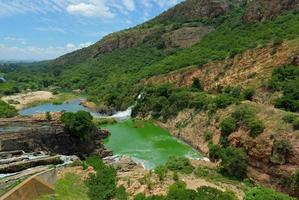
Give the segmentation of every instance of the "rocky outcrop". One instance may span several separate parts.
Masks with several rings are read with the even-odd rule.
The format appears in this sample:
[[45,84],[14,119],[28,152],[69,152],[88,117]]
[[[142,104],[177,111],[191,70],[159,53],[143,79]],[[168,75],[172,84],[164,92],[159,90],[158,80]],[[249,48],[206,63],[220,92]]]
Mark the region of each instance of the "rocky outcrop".
[[41,158],[33,160],[28,160],[18,161],[0,165],[0,174],[11,173],[19,172],[26,169],[32,168],[38,166],[48,165],[53,164],[55,165],[63,163],[63,162],[60,157],[61,156],[48,156],[50,157]]
[[184,27],[177,30],[171,31],[173,32],[166,33],[162,36],[165,42],[165,45],[167,49],[172,48],[186,48],[190,47],[201,40],[202,38],[212,30],[210,27],[205,26],[202,26],[198,27]]
[[[246,150],[248,157],[248,165],[247,176],[257,183],[298,197],[299,196],[298,191],[286,184],[291,180],[291,178],[299,168],[299,145],[298,130],[294,130],[291,124],[284,123],[282,119],[286,114],[286,112],[269,106],[247,101],[242,103],[257,111],[257,117],[264,122],[266,129],[262,134],[255,138],[250,137],[249,132],[242,128],[231,134],[228,139],[231,146],[243,148]],[[212,117],[206,112],[200,112],[190,109],[185,110],[181,112],[175,117],[170,119],[166,122],[155,122],[169,131],[173,135],[189,144],[207,156],[209,153],[208,145],[209,143],[204,136],[207,131],[213,135],[211,141],[215,144],[219,144],[221,132],[219,126],[221,121],[235,110],[235,106],[231,106],[226,109],[217,111]],[[283,154],[275,155],[275,145],[281,141],[288,141],[291,151],[287,154]],[[281,184],[285,182],[285,186]]]
[[298,8],[299,4],[299,0],[247,0],[248,8],[247,12],[245,15],[243,19],[248,22],[253,21],[261,21],[270,20],[280,15],[283,10],[291,10],[295,8]]
[[223,1],[215,0],[187,0],[178,5],[171,9],[165,12],[161,15],[152,20],[154,21],[153,22],[163,23],[167,23],[169,21],[191,21],[204,19],[217,17],[221,15],[223,15],[232,9],[239,6],[244,3],[244,0],[227,0]]
[[0,152],[9,151],[22,150],[28,152],[45,151],[51,153],[66,155],[76,155],[82,158],[88,155],[93,154],[97,154],[103,156],[103,157],[111,154],[111,152],[107,151],[100,141],[108,136],[108,131],[95,129],[92,138],[89,142],[85,142],[81,140],[77,137],[67,132],[62,125],[58,122],[54,121],[38,120],[30,118],[15,118],[11,119],[0,119]]
[[[290,64],[299,65],[299,41],[297,40],[286,41],[282,45],[273,47],[272,45],[262,48],[257,48],[248,50],[238,55],[233,58],[220,61],[211,62],[206,64],[201,67],[190,67],[153,77],[141,82],[145,84],[155,84],[172,83],[179,87],[191,87],[194,78],[199,78],[205,90],[215,90],[219,85],[224,87],[229,85],[252,86],[260,85],[261,81],[271,76],[272,70],[277,67]],[[273,49],[275,49],[276,53],[272,53]]]

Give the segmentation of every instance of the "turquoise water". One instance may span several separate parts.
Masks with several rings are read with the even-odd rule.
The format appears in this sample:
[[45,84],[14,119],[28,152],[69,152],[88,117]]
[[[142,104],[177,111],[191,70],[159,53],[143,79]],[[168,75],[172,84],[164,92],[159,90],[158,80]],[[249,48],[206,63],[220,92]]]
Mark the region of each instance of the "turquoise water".
[[125,120],[127,121],[120,122],[116,124],[103,126],[103,127],[108,129],[111,133],[109,139],[104,142],[105,145],[108,149],[113,150],[114,155],[123,155],[130,156],[138,162],[142,163],[146,168],[153,168],[158,165],[165,164],[169,157],[174,156],[184,156],[195,159],[201,159],[202,157],[198,152],[193,149],[188,145],[182,142],[176,138],[172,136],[165,130],[155,125],[150,122],[145,121]]

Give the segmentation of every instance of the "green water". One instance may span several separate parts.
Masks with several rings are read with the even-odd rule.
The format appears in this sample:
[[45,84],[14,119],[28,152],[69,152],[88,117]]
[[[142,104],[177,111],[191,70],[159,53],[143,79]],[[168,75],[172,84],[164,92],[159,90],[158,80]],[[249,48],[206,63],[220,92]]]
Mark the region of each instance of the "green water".
[[184,143],[172,136],[165,130],[146,121],[142,121],[126,120],[127,121],[120,122],[116,124],[103,126],[103,128],[107,128],[111,133],[111,135],[104,143],[107,148],[113,151],[114,155],[124,155],[132,157],[136,161],[142,164],[147,168],[153,168],[158,165],[163,164],[167,161],[170,156],[184,156],[195,159],[199,159],[203,157],[188,145]]

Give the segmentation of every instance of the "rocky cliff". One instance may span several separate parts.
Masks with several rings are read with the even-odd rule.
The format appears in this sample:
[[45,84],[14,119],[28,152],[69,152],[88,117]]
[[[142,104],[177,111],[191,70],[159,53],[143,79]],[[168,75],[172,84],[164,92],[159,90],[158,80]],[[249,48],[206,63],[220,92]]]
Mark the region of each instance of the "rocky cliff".
[[107,137],[109,133],[107,131],[95,129],[93,135],[91,142],[85,142],[81,140],[77,137],[67,132],[61,124],[55,121],[51,121],[41,120],[30,118],[19,118],[5,119],[0,119],[0,151],[7,151],[22,150],[28,152],[45,151],[51,153],[67,155],[76,155],[82,158],[88,155],[92,154],[96,154],[104,157],[111,153],[105,149],[101,142],[102,139]]
[[[273,69],[285,65],[292,65],[299,66],[298,60],[299,50],[299,39],[294,39],[278,45],[271,45],[261,48],[252,49],[234,57],[221,61],[212,62],[200,67],[189,67],[163,75],[156,76],[142,81],[146,84],[157,84],[170,83],[174,84],[178,87],[191,87],[194,78],[199,78],[205,91],[216,91],[218,86],[233,86],[247,87],[251,86],[258,89],[251,102],[242,102],[257,111],[259,117],[265,124],[266,129],[261,135],[254,139],[250,137],[247,131],[241,128],[229,136],[229,141],[230,145],[246,149],[249,164],[247,175],[254,180],[263,185],[298,196],[299,194],[295,191],[281,183],[290,179],[299,167],[299,149],[298,130],[294,130],[291,125],[282,120],[287,112],[274,108],[272,102],[278,94],[264,90],[262,86],[265,80],[269,79]],[[207,155],[209,154],[208,142],[205,137],[205,133],[209,132],[213,134],[213,143],[217,145],[220,141],[220,124],[221,120],[229,115],[234,109],[234,105],[224,110],[219,110],[214,116],[210,116],[208,112],[200,112],[190,109],[185,110],[166,122],[156,122],[167,129],[175,136],[185,141],[190,144],[195,148]],[[281,162],[275,162],[273,159],[275,152],[275,145],[281,141],[289,141],[291,148],[291,152],[285,157],[279,158]]]
[[[84,62],[89,59],[94,59],[99,57],[104,54],[112,52],[119,49],[128,49],[149,43],[160,46],[163,49],[167,51],[176,48],[187,48],[202,40],[200,39],[214,29],[212,20],[227,13],[233,9],[238,7],[244,4],[245,0],[232,0],[228,1],[210,0],[189,0],[181,3],[153,19],[136,27],[108,35],[93,45],[89,47],[67,54],[55,60],[55,65],[61,65]],[[155,39],[159,38],[159,42]]]
[[247,0],[248,8],[246,15],[244,15],[244,20],[247,21],[261,21],[270,20],[276,17],[286,10],[290,10],[298,8],[299,4],[299,0]]

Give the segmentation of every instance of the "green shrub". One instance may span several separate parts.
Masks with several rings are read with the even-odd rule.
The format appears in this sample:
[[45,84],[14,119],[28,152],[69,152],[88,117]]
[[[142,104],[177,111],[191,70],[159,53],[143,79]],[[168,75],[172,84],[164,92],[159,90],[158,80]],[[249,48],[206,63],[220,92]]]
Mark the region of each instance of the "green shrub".
[[95,200],[112,199],[116,194],[116,171],[113,167],[109,166],[106,166],[99,158],[95,157],[91,157],[86,160],[86,163],[90,164],[96,170],[96,174],[90,174],[88,179],[85,181],[86,185],[88,188],[88,195],[91,200]]
[[255,94],[255,89],[253,88],[248,88],[244,90],[243,93],[243,98],[246,100],[252,100],[252,99]]
[[121,186],[117,188],[116,191],[116,197],[115,195],[116,200],[127,200],[128,198],[128,194],[126,192],[126,188],[125,190],[124,186]]
[[256,187],[249,190],[250,191],[245,192],[245,195],[244,200],[296,200],[284,194],[276,192],[271,189],[269,189],[258,187]]
[[163,181],[166,175],[167,175],[167,171],[168,171],[167,167],[163,166],[159,166],[155,168],[155,172],[158,176],[160,181]]
[[208,145],[209,149],[209,158],[213,161],[219,160],[221,155],[221,149],[222,149],[220,145],[210,144]]
[[299,188],[299,169],[298,169],[295,174],[294,177],[293,181],[296,188]]
[[293,129],[295,130],[299,130],[299,119],[295,119],[292,124],[293,124]]
[[195,170],[195,175],[198,177],[207,177],[209,174],[209,170],[205,168],[199,167]]
[[8,118],[13,117],[17,115],[18,115],[18,113],[16,109],[12,106],[1,100],[0,101],[0,118]]
[[206,142],[210,141],[213,137],[213,133],[209,131],[205,131],[204,134],[204,139]]
[[250,136],[254,138],[258,136],[259,135],[264,132],[265,126],[262,121],[255,118],[246,118],[244,122],[246,126],[249,130],[250,132]]
[[173,179],[175,182],[179,181],[179,176],[177,172],[175,172],[177,171],[173,172]]
[[222,135],[227,137],[228,136],[233,132],[236,130],[237,126],[237,124],[235,118],[231,117],[228,117],[224,119],[223,120],[220,124],[220,128],[221,128]]
[[281,91],[283,92],[283,96],[277,99],[275,103],[275,107],[283,109],[287,111],[295,112],[299,112],[299,102],[298,98],[299,88],[299,70],[297,66],[283,66],[273,70],[271,79],[269,81],[268,87],[273,90],[277,91]]
[[284,122],[289,123],[293,123],[295,121],[296,117],[295,115],[291,113],[287,113],[282,119]]
[[110,125],[113,124],[117,123],[117,120],[113,118],[97,118],[93,120],[93,121],[96,126],[100,126],[110,124]]
[[279,164],[284,164],[288,162],[288,157],[292,150],[292,147],[288,140],[279,140],[281,141],[276,141],[273,146],[272,153],[272,155],[270,159],[272,163]]
[[230,105],[234,103],[235,101],[236,100],[232,97],[226,94],[221,94],[217,95],[217,96],[213,98],[213,102],[217,107],[218,108],[225,108]]
[[241,87],[239,86],[234,87],[230,86],[228,86],[224,88],[224,93],[228,94],[228,95],[238,99],[240,99],[241,95]]
[[194,78],[192,84],[192,89],[196,90],[197,91],[203,91],[203,86],[202,88],[201,82],[198,78]]
[[239,105],[233,113],[232,112],[232,117],[236,119],[239,123],[240,122],[244,120],[249,118],[253,118],[255,115],[254,111],[249,107],[245,105],[240,105],[240,107]]
[[166,164],[166,167],[170,170],[175,172],[179,172],[187,174],[191,174],[193,171],[194,167],[193,167],[188,159],[184,157],[170,157]]
[[186,189],[186,184],[184,182],[180,181],[177,182],[169,187],[169,190],[166,199],[169,200],[187,200],[185,199],[191,200],[195,200],[197,196],[197,195],[196,191],[192,190]]
[[206,186],[203,186],[197,189],[198,196],[197,199],[204,200],[237,200],[237,197],[233,194],[235,193],[227,192],[223,192],[215,188],[210,187]]
[[255,137],[264,132],[265,126],[263,122],[261,120],[257,119],[257,117],[254,111],[247,106],[242,105],[238,107],[237,108],[232,114],[232,117],[237,121],[239,125],[242,125],[246,127],[250,132],[250,136],[254,138]]
[[66,129],[72,134],[73,134],[85,141],[89,141],[92,135],[95,126],[92,121],[93,118],[89,112],[83,111],[79,111],[76,113],[66,112],[62,114],[61,118],[60,119],[64,124]]
[[221,173],[227,176],[232,177],[238,179],[242,179],[246,177],[247,166],[246,155],[246,154],[243,149],[241,149],[234,147],[228,147],[223,149],[222,149],[220,157],[221,157],[220,169]]

